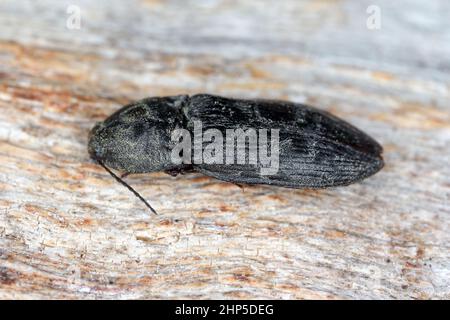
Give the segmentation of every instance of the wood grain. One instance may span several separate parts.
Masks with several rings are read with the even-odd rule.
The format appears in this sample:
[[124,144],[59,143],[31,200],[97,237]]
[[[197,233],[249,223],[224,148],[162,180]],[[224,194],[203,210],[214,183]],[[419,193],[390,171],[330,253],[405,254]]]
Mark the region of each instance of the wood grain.
[[[450,170],[449,161],[450,139],[450,3],[446,1],[377,1],[381,11],[381,30],[368,30],[366,9],[373,1],[245,1],[231,0],[187,1],[6,1],[0,2],[0,298],[103,299],[217,298],[334,299],[450,299]],[[142,193],[161,214],[157,218],[89,158],[86,149],[88,129],[125,103],[142,97],[200,92],[239,97],[277,98],[312,104],[337,115],[360,127],[383,144],[386,166],[381,172],[363,182],[346,187],[322,190],[294,190],[265,186],[239,187],[197,174],[173,177],[161,173],[129,176],[126,180]],[[81,29],[66,28],[68,4],[78,5],[81,10]]]

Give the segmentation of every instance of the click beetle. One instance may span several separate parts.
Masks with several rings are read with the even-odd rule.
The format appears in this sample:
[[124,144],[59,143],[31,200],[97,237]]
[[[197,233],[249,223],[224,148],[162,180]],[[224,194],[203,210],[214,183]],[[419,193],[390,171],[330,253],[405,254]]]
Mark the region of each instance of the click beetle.
[[[374,139],[355,127],[329,113],[307,105],[283,101],[255,99],[249,100],[228,98],[206,94],[147,98],[124,106],[104,121],[96,124],[89,134],[88,150],[91,158],[100,164],[117,180],[141,199],[152,212],[157,213],[141,195],[114,173],[111,168],[127,174],[163,171],[172,175],[195,171],[222,180],[238,184],[263,184],[294,188],[321,188],[347,185],[373,175],[383,167],[382,148]],[[190,143],[200,137],[195,124],[201,125],[200,139],[210,132],[210,139],[184,148],[180,154],[184,161],[174,160],[174,150],[180,141],[174,138],[174,132],[188,133]],[[261,171],[272,163],[258,161],[264,159],[261,150],[270,151],[275,170],[265,174]],[[271,130],[271,140],[251,135],[266,132],[262,130]],[[206,157],[208,149],[214,141],[216,149]],[[228,139],[228,132],[234,133],[233,141]],[[243,160],[236,159],[243,154]]]

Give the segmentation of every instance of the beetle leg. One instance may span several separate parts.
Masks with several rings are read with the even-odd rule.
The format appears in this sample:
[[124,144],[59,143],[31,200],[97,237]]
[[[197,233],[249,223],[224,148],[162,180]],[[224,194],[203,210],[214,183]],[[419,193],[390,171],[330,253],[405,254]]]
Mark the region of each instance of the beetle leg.
[[245,185],[243,184],[236,183],[232,182],[232,184],[236,185],[238,187],[243,191],[241,192],[245,192]]
[[181,171],[183,170],[176,168],[174,169],[169,169],[164,171],[165,173],[174,177],[183,172]]
[[126,178],[129,174],[130,176],[130,172],[124,172],[126,173],[122,173],[120,177],[122,179]]
[[190,173],[195,171],[192,165],[183,165],[185,166],[174,168],[168,169],[164,171],[165,173],[175,177],[176,176],[179,174],[183,174]]

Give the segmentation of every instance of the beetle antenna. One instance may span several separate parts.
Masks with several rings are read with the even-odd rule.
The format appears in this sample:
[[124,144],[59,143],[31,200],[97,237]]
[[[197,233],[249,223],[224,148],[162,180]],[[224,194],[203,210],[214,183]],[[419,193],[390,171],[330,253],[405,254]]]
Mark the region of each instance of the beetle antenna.
[[113,177],[121,184],[127,188],[129,190],[145,204],[156,216],[157,214],[157,213],[149,203],[135,190],[123,180],[110,170],[102,161],[98,160],[97,160],[100,165]]

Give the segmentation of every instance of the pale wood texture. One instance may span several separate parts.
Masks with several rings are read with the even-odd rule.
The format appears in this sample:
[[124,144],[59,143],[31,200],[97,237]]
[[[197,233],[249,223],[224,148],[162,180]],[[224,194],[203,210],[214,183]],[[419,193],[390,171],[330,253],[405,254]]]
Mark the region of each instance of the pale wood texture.
[[[184,1],[0,1],[0,298],[321,298],[398,298],[437,299],[450,298],[450,163],[450,1],[376,1],[381,10],[381,30],[368,30],[366,9],[373,1],[247,1],[233,0]],[[292,190],[266,186],[240,187],[197,174],[175,177],[160,173],[126,178],[161,212],[157,218],[88,157],[86,150],[88,129],[125,103],[141,97],[200,92],[240,97],[277,98],[313,104],[352,122],[384,144],[386,165],[379,174],[352,186],[325,190]],[[71,3],[81,8],[81,30],[66,28],[67,7]]]

